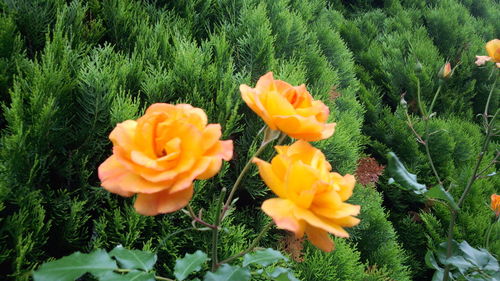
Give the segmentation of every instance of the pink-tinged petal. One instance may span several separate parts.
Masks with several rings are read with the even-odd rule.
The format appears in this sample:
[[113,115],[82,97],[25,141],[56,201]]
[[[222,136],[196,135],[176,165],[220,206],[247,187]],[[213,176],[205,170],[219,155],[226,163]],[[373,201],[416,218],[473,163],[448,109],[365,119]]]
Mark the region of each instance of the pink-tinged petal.
[[264,75],[260,77],[256,84],[256,86],[255,88],[258,93],[259,94],[263,92],[274,91],[276,90],[276,87],[272,72],[269,72]]
[[308,240],[315,246],[320,249],[326,252],[331,252],[334,248],[334,244],[330,237],[329,237],[327,232],[319,228],[318,228],[308,225],[305,231],[307,235]]
[[135,150],[131,152],[130,156],[132,161],[136,164],[141,166],[145,168],[151,169],[159,171],[163,170],[163,166],[162,168],[157,162],[156,159],[153,159],[149,157],[140,151]]
[[193,194],[193,190],[192,186],[189,188],[187,188],[175,193],[173,193],[169,190],[162,191],[157,193],[149,194],[138,194],[137,198],[135,202],[134,206],[137,212],[142,215],[151,216],[159,214],[170,213],[178,210],[186,206],[191,199]]
[[98,171],[98,176],[102,183],[101,184],[107,191],[126,197],[131,197],[134,193],[123,189],[120,184],[120,182],[116,180],[120,178],[124,175],[122,174],[128,173],[124,166],[120,164],[120,162],[116,160],[116,156],[112,155],[99,166]]
[[118,124],[117,125],[110,134],[109,138],[115,146],[119,146],[126,151],[129,152],[134,149],[135,145],[134,139],[135,137],[135,131],[137,126],[137,122],[133,120],[127,120],[123,122]]
[[233,141],[231,140],[223,140],[225,141],[220,141],[220,142],[222,146],[222,152],[221,157],[226,161],[228,161],[232,159],[233,155]]
[[262,206],[262,210],[273,219],[276,224],[277,228],[282,229],[288,230],[295,233],[296,237],[300,237],[303,235],[304,231],[305,224],[302,223],[297,219],[293,216],[293,211],[296,207],[293,202],[289,200],[277,198],[273,198],[267,200],[263,202]]
[[202,134],[202,138],[203,140],[202,144],[202,148],[204,151],[208,150],[216,144],[218,143],[220,138],[222,134],[221,132],[221,128],[220,124],[209,124],[204,130]]
[[194,179],[205,172],[211,163],[211,157],[202,157],[202,158],[198,160],[197,164],[190,170],[186,171],[183,173],[178,175],[177,180],[170,190],[172,192],[178,192],[182,190],[191,186]]
[[487,56],[476,56],[476,60],[475,63],[477,66],[481,66],[485,64],[486,62],[491,60],[491,57]]
[[222,165],[222,159],[218,157],[206,157],[211,159],[209,164],[205,171],[200,174],[196,177],[196,179],[205,180],[210,178],[214,176],[219,172]]
[[284,182],[279,178],[276,175],[273,170],[273,166],[267,162],[266,162],[256,157],[251,160],[258,166],[259,173],[263,180],[266,184],[275,194],[281,198],[287,198],[287,193],[284,186]]
[[339,237],[349,237],[349,234],[340,226],[335,224],[330,221],[323,219],[317,216],[309,210],[298,208],[293,209],[294,216],[298,219],[304,220],[308,224],[318,228],[322,229]]
[[175,107],[180,110],[183,115],[184,113],[187,117],[186,120],[188,123],[196,126],[198,130],[203,130],[207,125],[208,119],[206,113],[200,108],[196,108],[188,104],[179,104]]
[[329,124],[325,124],[323,130],[321,132],[321,139],[326,139],[330,137],[334,134],[336,125],[336,123],[327,123]]

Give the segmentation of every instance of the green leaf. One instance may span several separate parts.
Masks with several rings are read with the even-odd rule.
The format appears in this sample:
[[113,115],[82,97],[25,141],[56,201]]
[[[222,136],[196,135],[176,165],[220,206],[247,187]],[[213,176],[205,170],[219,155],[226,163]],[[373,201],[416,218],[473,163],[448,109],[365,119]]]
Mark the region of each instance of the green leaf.
[[181,259],[177,259],[174,269],[174,274],[177,279],[181,281],[188,277],[191,273],[199,271],[201,269],[201,265],[207,261],[207,254],[199,250],[198,249],[195,253],[191,254],[187,254]]
[[405,190],[412,191],[417,194],[422,194],[427,191],[426,186],[417,182],[416,175],[408,172],[404,166],[393,152],[389,152],[387,156],[388,160],[388,165],[387,169],[389,173],[392,177],[389,181],[389,184],[396,182]]
[[435,259],[433,252],[430,250],[428,250],[425,256],[425,261],[428,267],[438,270],[442,268],[438,265],[436,260]]
[[298,281],[300,280],[296,278],[293,273],[290,269],[281,267],[276,267],[273,272],[269,273],[268,272],[268,276],[272,278],[272,280],[281,281]]
[[140,269],[146,271],[153,269],[153,267],[157,260],[156,254],[149,252],[142,251],[136,250],[131,250],[124,248],[120,245],[112,250],[109,254],[110,256],[114,256],[117,260],[119,264],[122,268],[131,269]]
[[98,281],[155,281],[155,276],[153,273],[149,273],[142,271],[135,270],[125,274],[122,274],[114,272],[110,272],[100,276]]
[[287,261],[287,258],[280,253],[280,252],[270,248],[266,248],[268,249],[256,251],[253,253],[251,253],[244,255],[243,263],[243,267],[245,267],[249,265],[250,264],[258,264],[264,266],[277,262],[281,260]]
[[227,264],[222,264],[215,273],[211,272],[207,272],[204,277],[204,281],[245,281],[250,280],[250,273],[248,269],[237,266],[231,266]]
[[110,258],[107,252],[103,250],[97,250],[88,254],[77,252],[58,260],[43,264],[38,270],[33,273],[33,277],[35,281],[52,281],[56,280],[61,281],[73,281],[85,273],[89,272],[98,277],[107,273],[111,272],[117,268],[116,262]]
[[441,185],[438,185],[433,187],[424,194],[431,198],[436,198],[444,200],[449,203],[450,206],[455,210],[459,210],[458,206],[455,201],[451,194],[444,189]]

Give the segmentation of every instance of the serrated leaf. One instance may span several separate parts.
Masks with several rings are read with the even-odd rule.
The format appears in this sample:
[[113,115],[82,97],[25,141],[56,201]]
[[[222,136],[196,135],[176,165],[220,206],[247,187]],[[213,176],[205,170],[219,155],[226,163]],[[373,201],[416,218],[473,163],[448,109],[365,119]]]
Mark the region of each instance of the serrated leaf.
[[449,203],[450,206],[455,210],[459,210],[458,206],[455,201],[451,194],[447,191],[440,185],[438,185],[433,187],[425,193],[425,195],[431,198],[436,198],[444,200]]
[[417,194],[422,194],[427,191],[426,186],[417,182],[416,174],[410,174],[407,170],[397,157],[395,153],[389,152],[387,156],[388,160],[388,164],[387,169],[393,180],[389,179],[389,183],[396,182],[404,189],[413,192]]
[[191,254],[187,254],[181,259],[177,259],[174,269],[174,274],[177,279],[181,281],[188,277],[191,273],[199,271],[201,269],[201,265],[207,261],[207,254],[199,250],[198,249],[195,253]]
[[245,281],[250,280],[250,272],[248,269],[237,266],[231,266],[227,264],[222,264],[215,273],[211,272],[207,272],[204,277],[204,281]]
[[89,272],[98,277],[114,270],[118,268],[116,262],[112,260],[106,251],[102,250],[97,250],[88,254],[77,252],[57,260],[42,265],[38,270],[33,273],[33,277],[35,281],[52,281],[56,280],[61,281],[72,281],[84,274]]
[[104,274],[99,277],[99,281],[155,281],[155,276],[153,273],[149,273],[142,271],[135,270],[125,274],[115,273],[117,272],[111,272]]
[[272,278],[272,280],[281,281],[301,281],[295,277],[293,273],[290,269],[281,267],[276,267],[273,272],[269,273],[268,272],[268,276]]
[[287,260],[287,258],[280,253],[280,252],[270,248],[268,248],[264,250],[255,251],[255,252],[244,255],[243,263],[243,267],[245,267],[249,265],[250,264],[258,264],[262,266],[266,266],[270,264],[275,263],[281,260]]
[[120,245],[112,250],[109,255],[115,257],[122,268],[131,269],[140,269],[146,271],[153,269],[153,267],[157,260],[157,255],[153,253],[137,250],[131,250],[124,248]]

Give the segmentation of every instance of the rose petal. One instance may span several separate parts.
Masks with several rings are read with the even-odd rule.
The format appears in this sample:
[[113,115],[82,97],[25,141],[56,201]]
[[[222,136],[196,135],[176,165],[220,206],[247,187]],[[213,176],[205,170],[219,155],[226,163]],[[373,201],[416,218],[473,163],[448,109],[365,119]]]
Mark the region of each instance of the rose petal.
[[310,240],[313,245],[326,252],[330,252],[334,249],[334,245],[333,241],[329,237],[327,232],[319,228],[318,228],[308,225],[305,231],[307,235],[308,240]]
[[347,238],[349,235],[343,228],[335,224],[331,221],[323,219],[319,217],[310,211],[305,209],[297,208],[293,209],[294,216],[298,219],[304,220],[309,224],[315,227],[322,229],[339,237],[343,237]]
[[305,229],[305,224],[300,222],[293,215],[293,210],[297,208],[292,201],[284,199],[276,198],[265,200],[262,205],[262,210],[273,219],[276,224],[277,228],[282,229],[288,230],[295,233],[296,237],[302,237]]
[[150,194],[138,194],[137,198],[134,205],[135,208],[138,213],[143,215],[150,216],[156,215],[162,213],[170,213],[178,210],[186,206],[191,199],[193,194],[193,187],[192,186],[175,193],[171,193],[170,190],[167,190],[156,193]]
[[98,171],[98,176],[102,183],[101,184],[107,191],[126,197],[131,197],[134,193],[123,189],[120,184],[116,179],[121,177],[125,173],[129,172],[121,165],[119,161],[117,161],[115,156],[112,155],[99,166]]
[[270,189],[277,195],[281,198],[287,198],[287,193],[285,188],[284,183],[281,179],[277,177],[273,170],[273,166],[267,162],[266,162],[256,157],[251,161],[258,166],[259,173],[263,180]]

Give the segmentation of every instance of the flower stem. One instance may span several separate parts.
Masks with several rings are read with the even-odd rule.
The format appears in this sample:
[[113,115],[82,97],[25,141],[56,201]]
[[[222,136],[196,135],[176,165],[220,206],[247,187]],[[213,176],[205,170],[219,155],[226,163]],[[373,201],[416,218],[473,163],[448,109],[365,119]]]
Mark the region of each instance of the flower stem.
[[[486,136],[481,150],[472,175],[469,179],[465,188],[457,204],[459,210],[471,188],[473,184],[478,177],[478,173],[480,165],[487,150],[490,140],[492,133],[493,128],[493,124],[496,118],[498,110],[492,118],[490,122],[488,122],[488,112],[489,102],[494,91],[496,83],[498,77],[498,73],[497,75],[488,96],[487,102],[485,106],[484,116],[485,120],[486,128]],[[459,211],[453,210],[449,226],[449,229],[447,241],[447,251],[446,258],[448,259],[451,255],[451,242],[453,239],[453,228]],[[445,268],[443,281],[448,281],[450,268],[448,263]]]
[[195,222],[199,223],[209,228],[213,229],[217,229],[218,227],[217,225],[213,225],[208,223],[204,221],[194,213],[194,211],[190,205],[188,204],[187,206],[189,214]]
[[218,260],[217,248],[218,240],[218,234],[219,230],[218,227],[220,224],[222,217],[219,215],[221,210],[222,203],[225,197],[226,192],[226,188],[222,188],[217,205],[217,208],[215,214],[216,218],[215,219],[215,226],[218,226],[212,230],[212,248],[211,253],[212,267],[212,271],[215,271]]
[[258,243],[264,236],[270,228],[274,223],[273,221],[270,221],[261,231],[258,235],[252,242],[249,246],[248,248],[243,251],[224,260],[217,264],[217,267],[225,263],[227,263],[244,255],[250,252],[256,247]]
[[229,208],[235,194],[235,193],[243,179],[245,175],[248,171],[252,165],[252,159],[257,156],[260,155],[271,142],[265,142],[267,143],[263,143],[255,153],[248,161],[239,175],[236,181],[231,189],[231,191],[223,207],[222,211],[220,215],[220,221],[222,221],[222,219]]
[[438,96],[440,92],[442,87],[442,83],[440,83],[436,92],[431,103],[429,110],[430,114],[432,114],[432,110],[434,106],[435,102],[436,101]]

